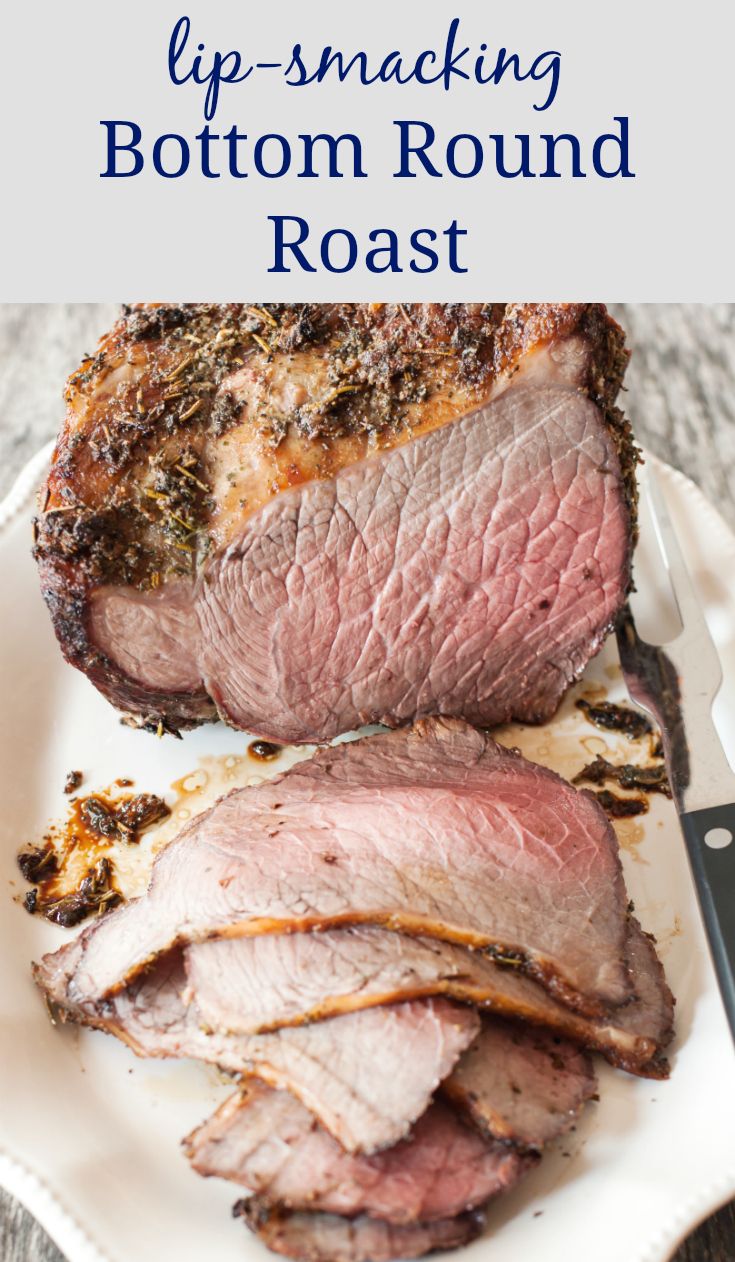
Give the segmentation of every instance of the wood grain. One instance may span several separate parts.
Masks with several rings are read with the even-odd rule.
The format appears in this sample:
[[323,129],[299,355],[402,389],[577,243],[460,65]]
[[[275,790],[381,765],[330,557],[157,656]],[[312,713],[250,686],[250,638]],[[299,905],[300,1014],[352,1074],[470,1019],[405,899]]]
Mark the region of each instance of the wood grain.
[[[735,303],[714,306],[629,304],[611,308],[626,329],[634,355],[627,378],[627,394],[624,403],[640,441],[661,457],[680,468],[697,483],[735,529]],[[114,317],[116,308],[106,305],[53,306],[19,304],[0,306],[0,495],[4,494],[27,459],[56,432],[63,413],[61,390],[64,379]],[[0,1262],[65,1262],[60,1253],[27,1211],[0,1190]],[[698,1228],[675,1254],[675,1262],[732,1262],[735,1257],[735,1201]]]

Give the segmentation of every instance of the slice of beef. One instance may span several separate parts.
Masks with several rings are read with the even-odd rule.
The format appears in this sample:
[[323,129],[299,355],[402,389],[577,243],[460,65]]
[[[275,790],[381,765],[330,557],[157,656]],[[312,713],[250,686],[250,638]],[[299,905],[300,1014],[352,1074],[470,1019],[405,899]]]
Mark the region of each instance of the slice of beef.
[[290,1090],[348,1151],[372,1152],[399,1142],[426,1109],[434,1092],[479,1032],[477,1013],[441,999],[410,1002],[358,1012],[313,1025],[253,1037],[233,1036],[208,1030],[193,1003],[187,1003],[186,979],[180,954],[174,952],[98,1010],[60,1009],[61,1018],[77,1020],[116,1035],[142,1057],[190,1057],[214,1064],[231,1073],[251,1073],[275,1087]]
[[394,1147],[372,1156],[349,1155],[289,1092],[275,1091],[260,1083],[249,1081],[242,1092],[229,1098],[213,1116],[184,1141],[188,1157],[199,1174],[228,1179],[243,1186],[263,1204],[354,1216],[363,1214],[399,1225],[444,1219],[477,1207],[514,1185],[535,1162],[506,1144],[488,1141],[475,1128],[464,1123],[447,1103],[436,1101],[416,1123],[410,1136]]
[[574,1125],[584,1104],[596,1094],[596,1081],[590,1058],[566,1040],[496,1019],[487,1019],[472,1046],[463,1054],[440,1089],[474,1124],[469,1131],[445,1105],[434,1103],[403,1143],[374,1157],[350,1157],[288,1092],[271,1092],[261,1084],[248,1085],[184,1142],[196,1170],[239,1182],[261,1201],[294,1209],[314,1209],[351,1216],[362,1213],[400,1223],[448,1217],[481,1204],[516,1181],[531,1166],[518,1152],[536,1150]]
[[636,997],[616,1011],[614,1024],[609,1018],[587,1018],[573,1012],[516,969],[500,966],[482,953],[451,944],[364,925],[327,931],[215,940],[190,946],[185,953],[187,976],[203,1019],[213,1028],[250,1034],[313,1021],[380,1004],[440,994],[545,1026],[603,1054],[614,1064],[633,1072],[660,1076],[666,1069],[660,1055],[672,1037],[673,1001],[652,943],[631,916],[626,951]]
[[[666,981],[664,970],[655,948],[655,938],[642,930],[635,918],[631,916],[631,931],[628,944],[628,961],[636,992],[636,1001],[618,1010],[615,1015],[617,1023],[630,1043],[653,1039],[657,1046],[652,1063],[645,1068],[649,1077],[668,1077],[669,1066],[662,1053],[674,1037],[674,1017],[675,999]],[[600,1039],[603,1043],[609,1036],[609,1027],[601,1024]],[[625,1068],[639,1072],[629,1064],[624,1064]]]
[[403,723],[435,712],[481,723],[546,719],[607,634],[629,588],[636,451],[615,402],[627,358],[621,331],[599,305],[573,304],[252,306],[233,304],[138,309],[119,322],[68,384],[67,412],[35,531],[42,587],[64,654],[114,703],[148,726],[181,727],[215,716],[276,741],[323,741],[366,722]]
[[331,1214],[295,1212],[265,1207],[254,1200],[237,1203],[235,1210],[258,1237],[272,1251],[300,1262],[388,1262],[392,1259],[411,1259],[436,1251],[459,1247],[468,1243],[481,1234],[484,1224],[483,1216],[477,1212],[467,1212],[450,1219],[399,1226],[365,1216],[350,1219]]
[[626,962],[627,901],[614,831],[594,798],[458,720],[426,720],[413,727],[326,749],[267,784],[231,793],[193,821],[157,859],[148,895],[111,913],[43,965],[42,976],[57,997],[65,982],[71,1003],[100,1000],[169,947],[219,936],[235,937],[363,922],[485,948],[497,959],[532,976],[565,1004],[595,1016],[631,997],[632,988]]
[[463,1055],[442,1087],[445,1096],[468,1116],[480,1132],[494,1139],[508,1141],[524,1149],[540,1149],[549,1141],[566,1132],[575,1124],[584,1105],[596,1096],[597,1082],[590,1058],[567,1040],[551,1034],[494,1018],[484,1020],[482,1030],[476,1041]]

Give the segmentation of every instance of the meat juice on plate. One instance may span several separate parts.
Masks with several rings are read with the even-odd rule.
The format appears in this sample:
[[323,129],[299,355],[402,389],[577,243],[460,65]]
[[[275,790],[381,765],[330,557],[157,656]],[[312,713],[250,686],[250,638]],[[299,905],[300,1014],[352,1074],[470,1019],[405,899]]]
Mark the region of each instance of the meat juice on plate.
[[[32,848],[51,857],[50,870],[34,873],[29,865],[26,876],[39,890],[37,905],[73,898],[88,873],[95,872],[86,914],[107,909],[123,898],[135,897],[146,889],[154,856],[169,843],[192,817],[211,807],[220,796],[234,789],[258,785],[313,754],[317,746],[281,746],[243,734],[243,752],[199,756],[196,766],[170,783],[164,803],[153,794],[139,794],[124,775],[109,786],[71,798],[66,820],[52,824],[40,843]],[[600,729],[589,719],[583,707],[624,701],[620,670],[613,647],[608,645],[588,668],[582,680],[570,690],[553,720],[541,725],[506,724],[492,733],[499,742],[571,780],[597,758],[614,765],[629,764],[650,769],[653,741],[644,734],[633,740],[624,732]],[[104,815],[114,816],[121,806],[144,799],[162,804],[132,841],[129,833],[114,827],[105,830]],[[611,818],[622,849],[636,862],[646,862],[642,852],[646,833],[638,816]],[[649,808],[659,815],[660,808],[646,791],[614,788],[614,797],[622,803],[630,803],[644,814]],[[75,924],[85,915],[82,898],[76,919],[72,907],[68,924]],[[585,782],[583,786],[595,792],[597,785]],[[95,822],[93,813],[104,817]],[[351,739],[356,733],[338,739]]]

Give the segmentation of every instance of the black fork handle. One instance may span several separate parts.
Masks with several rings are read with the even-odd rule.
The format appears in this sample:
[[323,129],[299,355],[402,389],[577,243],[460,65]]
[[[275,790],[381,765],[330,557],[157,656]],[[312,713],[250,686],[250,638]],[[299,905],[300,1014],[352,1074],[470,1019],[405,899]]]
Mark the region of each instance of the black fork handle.
[[682,813],[680,817],[706,931],[724,1005],[734,1040],[735,1036],[735,803]]

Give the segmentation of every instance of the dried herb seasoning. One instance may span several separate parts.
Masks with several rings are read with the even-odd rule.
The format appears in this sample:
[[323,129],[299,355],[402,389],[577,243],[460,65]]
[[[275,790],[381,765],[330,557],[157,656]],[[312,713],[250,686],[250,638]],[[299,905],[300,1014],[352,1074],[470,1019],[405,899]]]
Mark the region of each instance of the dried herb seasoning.
[[55,874],[58,870],[58,859],[53,845],[49,842],[44,845],[31,847],[21,851],[17,856],[17,864],[25,880],[31,883],[38,883]]
[[[25,847],[16,858],[24,879],[34,884],[23,900],[28,912],[41,914],[54,922],[67,927],[77,924],[88,915],[105,911],[122,901],[122,894],[115,884],[114,846],[136,844],[144,831],[170,815],[170,809],[160,796],[146,793],[120,796],[109,793],[93,793],[70,801],[67,819],[63,824],[51,826],[41,845]],[[118,787],[128,786],[133,782],[119,777]]]
[[122,896],[114,887],[112,866],[108,858],[103,856],[84,876],[76,889],[59,897],[42,897],[37,889],[31,890],[25,899],[26,909],[30,912],[43,915],[47,919],[63,927],[73,927],[91,914],[99,914],[119,904]]
[[664,762],[653,765],[639,766],[632,764],[613,764],[599,754],[593,761],[585,766],[573,779],[573,783],[587,783],[602,784],[606,782],[616,783],[622,788],[628,790],[643,790],[647,792],[659,792],[671,798],[671,790]]
[[80,787],[83,781],[83,775],[81,771],[77,770],[72,770],[66,775],[63,792],[68,795],[73,793],[76,789]]
[[79,802],[79,815],[90,830],[98,836],[111,840],[119,840],[131,844],[138,842],[141,832],[170,815],[170,809],[161,797],[151,794],[141,794],[114,802],[106,801],[101,797],[92,794]]
[[648,811],[648,804],[646,800],[639,798],[623,797],[608,790],[602,790],[595,793],[597,799],[610,818],[617,819],[637,816]]
[[592,703],[580,697],[575,703],[577,708],[583,712],[588,720],[602,730],[619,732],[636,740],[652,732],[652,725],[649,719],[639,712],[621,705],[607,702]]

